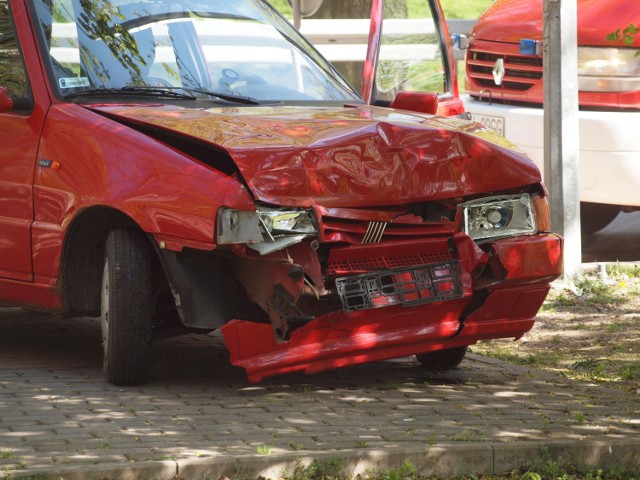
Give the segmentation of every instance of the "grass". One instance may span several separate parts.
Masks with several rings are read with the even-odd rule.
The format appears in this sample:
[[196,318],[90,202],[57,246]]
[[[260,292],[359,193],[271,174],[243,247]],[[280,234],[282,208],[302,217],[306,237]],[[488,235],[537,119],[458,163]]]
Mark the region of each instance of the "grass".
[[271,448],[269,445],[263,444],[261,444],[256,446],[256,452],[261,455],[269,455],[271,452]]
[[[540,452],[540,458],[511,472],[497,475],[480,475],[470,474],[454,478],[461,480],[640,480],[640,468],[636,471],[629,471],[618,468],[607,470],[596,469],[580,462],[579,460],[561,464],[554,460],[547,449],[543,447]],[[286,471],[280,476],[280,480],[349,480],[349,476],[345,471],[343,462],[339,460],[315,460],[308,465],[298,463],[292,471]],[[443,478],[421,474],[411,462],[405,461],[402,465],[382,471],[367,472],[358,476],[358,480],[444,480]]]
[[555,285],[540,312],[535,327],[521,341],[501,340],[480,343],[473,347],[474,352],[493,357],[516,364],[549,370],[571,379],[593,382],[631,392],[640,392],[640,290],[640,266],[615,264],[607,267],[607,278],[602,279],[595,275],[586,274],[574,280],[573,285]]
[[4,450],[2,451],[0,451],[0,459],[9,460],[14,458],[14,455],[12,451]]
[[486,435],[479,432],[470,432],[466,429],[462,431],[449,437],[452,441],[459,442],[478,442],[486,440]]
[[[458,18],[473,19],[478,17],[490,4],[492,0],[468,0],[464,1],[456,0],[441,0],[441,4],[447,18]],[[420,15],[426,8],[426,3],[422,0],[407,0],[409,13],[414,17]],[[290,18],[292,15],[292,9],[286,0],[271,0],[271,4],[282,13],[285,17]]]

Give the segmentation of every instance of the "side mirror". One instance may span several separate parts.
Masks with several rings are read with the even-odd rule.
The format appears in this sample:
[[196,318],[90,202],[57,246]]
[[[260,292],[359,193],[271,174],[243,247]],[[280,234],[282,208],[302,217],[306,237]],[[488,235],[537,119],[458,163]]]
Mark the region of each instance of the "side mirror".
[[0,113],[12,110],[17,111],[21,111],[26,112],[30,111],[33,107],[33,102],[29,97],[23,96],[12,96],[8,95],[6,87],[0,86]]
[[306,17],[314,15],[318,11],[322,5],[324,0],[301,0],[301,14]]
[[13,99],[8,96],[6,87],[0,86],[0,113],[13,109],[14,105]]
[[465,50],[468,48],[469,42],[467,35],[458,33],[456,33],[451,35],[452,46],[454,49],[461,50]]
[[294,27],[299,30],[301,23],[301,18],[311,16],[317,12],[322,5],[324,0],[287,0],[291,7],[292,5],[293,13]]
[[389,106],[396,109],[407,110],[424,113],[435,115],[438,109],[438,94],[431,92],[422,92],[400,91]]

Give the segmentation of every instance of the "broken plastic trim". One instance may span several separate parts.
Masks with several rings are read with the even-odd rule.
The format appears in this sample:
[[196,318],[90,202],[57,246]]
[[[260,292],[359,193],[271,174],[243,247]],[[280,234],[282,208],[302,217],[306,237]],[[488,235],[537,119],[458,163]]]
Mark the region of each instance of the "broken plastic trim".
[[462,297],[463,290],[459,277],[460,265],[458,261],[427,265],[405,269],[390,270],[370,273],[354,276],[336,278],[336,287],[345,312],[385,307],[395,305],[410,306]]
[[317,230],[309,211],[301,209],[268,208],[260,207],[253,211],[244,211],[223,207],[218,211],[217,228],[217,244],[238,244],[242,243],[264,255],[280,250],[300,242],[307,237],[317,235]]

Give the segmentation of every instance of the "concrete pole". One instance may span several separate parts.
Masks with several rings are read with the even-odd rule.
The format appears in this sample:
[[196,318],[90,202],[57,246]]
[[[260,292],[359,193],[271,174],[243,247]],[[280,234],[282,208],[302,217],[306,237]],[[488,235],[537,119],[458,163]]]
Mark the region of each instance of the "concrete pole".
[[544,54],[544,181],[550,193],[551,225],[553,231],[563,236],[565,241],[564,256],[564,264],[565,278],[573,278],[580,272],[582,251],[580,225],[579,179],[579,140],[577,66],[577,5],[575,0],[544,0],[544,27],[543,42]]

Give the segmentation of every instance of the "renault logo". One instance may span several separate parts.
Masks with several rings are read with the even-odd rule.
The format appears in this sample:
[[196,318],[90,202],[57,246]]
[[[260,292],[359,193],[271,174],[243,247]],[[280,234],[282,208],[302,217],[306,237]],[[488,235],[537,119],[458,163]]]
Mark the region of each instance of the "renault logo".
[[504,60],[501,58],[495,62],[492,72],[495,84],[499,87],[501,85],[505,75]]

